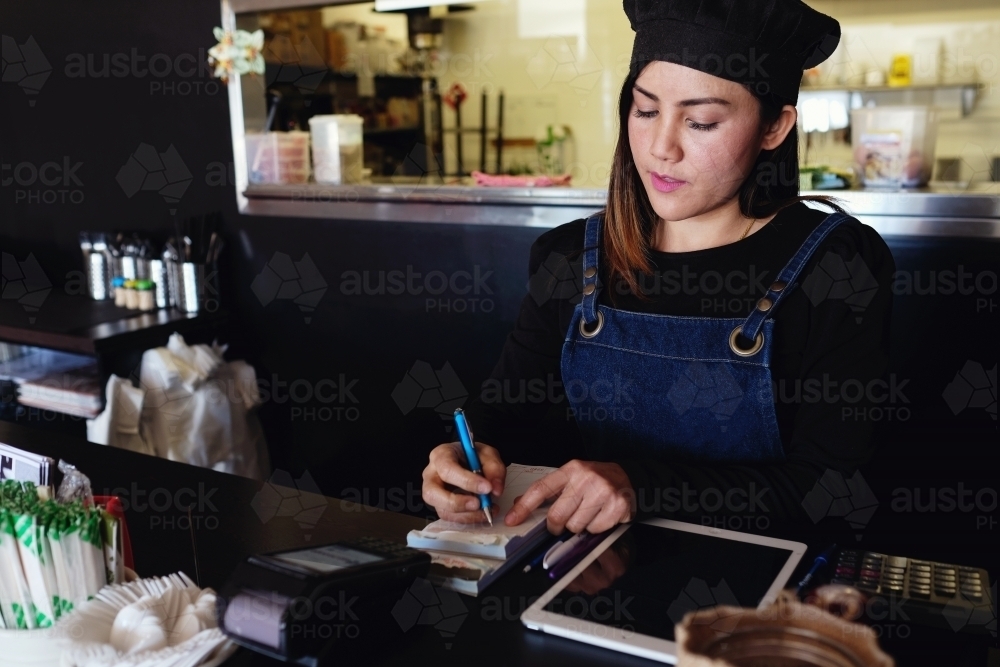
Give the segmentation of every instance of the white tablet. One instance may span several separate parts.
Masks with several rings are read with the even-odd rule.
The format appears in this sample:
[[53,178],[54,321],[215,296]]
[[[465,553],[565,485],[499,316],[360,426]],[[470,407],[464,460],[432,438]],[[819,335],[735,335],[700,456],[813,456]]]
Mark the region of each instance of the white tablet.
[[667,663],[677,663],[673,627],[687,611],[723,604],[754,608],[769,605],[789,579],[806,550],[806,544],[663,519],[652,519],[619,527],[522,614],[521,620],[528,628]]

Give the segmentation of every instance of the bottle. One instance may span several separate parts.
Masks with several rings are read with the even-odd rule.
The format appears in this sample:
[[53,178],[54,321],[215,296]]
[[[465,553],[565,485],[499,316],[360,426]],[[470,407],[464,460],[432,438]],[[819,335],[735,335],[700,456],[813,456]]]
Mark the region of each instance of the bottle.
[[138,309],[138,296],[136,286],[137,281],[133,279],[129,279],[124,282],[126,307],[133,310]]
[[135,291],[137,295],[137,301],[138,309],[144,311],[150,311],[156,308],[153,288],[155,284],[150,280],[142,279],[135,281]]
[[119,307],[127,307],[127,301],[125,284],[125,280],[123,276],[115,276],[112,281],[115,305]]

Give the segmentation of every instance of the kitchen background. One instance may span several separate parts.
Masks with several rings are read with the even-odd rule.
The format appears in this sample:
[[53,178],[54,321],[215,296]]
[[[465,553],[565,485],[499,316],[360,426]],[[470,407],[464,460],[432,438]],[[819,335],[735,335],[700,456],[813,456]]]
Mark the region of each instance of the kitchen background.
[[[608,157],[613,151],[617,130],[616,107],[622,79],[626,75],[633,34],[618,0],[486,0],[467,4],[468,11],[451,12],[444,20],[443,44],[434,68],[442,92],[458,81],[470,93],[462,108],[463,124],[479,123],[481,92],[487,92],[489,124],[495,123],[497,93],[502,90],[505,97],[505,138],[545,139],[547,126],[567,126],[574,145],[567,152],[565,168],[572,174],[574,187],[606,187]],[[865,84],[865,74],[876,69],[886,74],[895,54],[912,54],[915,81],[983,84],[972,112],[963,119],[958,89],[887,94],[876,101],[881,104],[935,104],[942,109],[935,157],[960,160],[945,177],[952,181],[990,181],[989,157],[1000,154],[1000,4],[986,0],[968,0],[945,3],[920,0],[912,2],[843,0],[818,0],[810,5],[839,19],[844,33],[839,48],[808,84],[825,86]],[[408,41],[404,15],[373,13],[374,2],[316,10],[327,30],[352,21],[369,27],[369,35],[379,34],[390,53]],[[836,141],[818,133],[808,163],[851,168],[850,142]],[[469,168],[479,164],[479,142],[467,139],[463,147],[464,163]],[[455,172],[455,134],[445,134],[445,170]],[[507,169],[532,160],[532,152],[512,149],[504,164]],[[445,108],[444,126],[454,126],[454,113]],[[805,86],[799,107],[810,97]]]

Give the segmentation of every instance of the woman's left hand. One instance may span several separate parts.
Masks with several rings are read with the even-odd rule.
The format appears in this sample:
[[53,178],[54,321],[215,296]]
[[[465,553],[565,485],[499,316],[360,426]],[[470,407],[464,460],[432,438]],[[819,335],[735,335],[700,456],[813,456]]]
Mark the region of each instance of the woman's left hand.
[[627,474],[619,464],[574,460],[533,483],[515,503],[504,519],[506,525],[511,526],[519,524],[548,499],[559,496],[547,512],[547,528],[552,533],[558,535],[565,529],[576,534],[584,530],[594,534],[606,531],[619,523],[631,521],[635,514],[635,494]]

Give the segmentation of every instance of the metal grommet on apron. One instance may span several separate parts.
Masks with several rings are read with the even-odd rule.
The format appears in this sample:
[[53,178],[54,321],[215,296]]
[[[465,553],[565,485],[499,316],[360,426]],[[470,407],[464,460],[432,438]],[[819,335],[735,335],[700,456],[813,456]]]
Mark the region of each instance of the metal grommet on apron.
[[585,338],[593,338],[598,334],[603,327],[604,323],[604,314],[597,310],[597,322],[595,327],[591,330],[587,330],[585,320],[581,317],[579,327],[581,335]]
[[[798,276],[825,237],[850,216],[837,213],[829,215],[815,228],[746,318],[683,317],[628,311],[598,304],[599,244],[603,213],[587,218],[582,267],[582,299],[575,309],[563,345],[560,368],[571,418],[578,424],[589,454],[604,461],[632,456],[675,457],[699,461],[744,462],[780,461],[785,457],[775,414],[771,365],[775,311],[796,285]],[[744,342],[753,341],[751,348],[739,347],[741,334]]]
[[759,333],[754,341],[753,345],[747,349],[740,348],[737,343],[738,336],[741,334],[742,326],[735,327],[729,337],[729,346],[732,351],[739,356],[748,357],[753,356],[763,348],[764,338],[763,332]]

